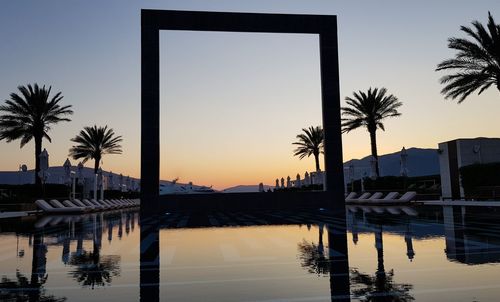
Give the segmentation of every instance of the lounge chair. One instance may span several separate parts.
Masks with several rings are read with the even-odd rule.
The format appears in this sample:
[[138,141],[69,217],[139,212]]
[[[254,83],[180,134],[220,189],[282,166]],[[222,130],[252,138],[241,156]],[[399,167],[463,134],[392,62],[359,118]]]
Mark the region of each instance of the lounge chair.
[[374,206],[370,208],[376,213],[379,214],[383,214],[385,212],[385,208],[383,207]]
[[357,195],[357,193],[355,192],[351,192],[345,197],[345,201],[351,201],[355,200],[355,199]]
[[386,203],[407,203],[411,201],[416,197],[417,193],[414,191],[409,191],[404,194],[399,198],[396,197],[400,194],[396,192],[391,192],[383,199],[374,200],[377,202]]
[[397,192],[389,192],[384,198],[374,199],[369,200],[374,203],[377,203],[390,202],[396,199],[399,195],[399,193]]
[[116,207],[115,205],[111,203],[107,200],[97,200],[93,199],[92,202],[99,204],[100,204],[105,207],[106,207],[107,210],[111,209],[115,209]]
[[111,200],[117,205],[118,205],[119,208],[124,208],[128,206],[128,205],[123,202],[123,200],[117,199],[113,199],[115,200]]
[[100,205],[98,205],[90,202],[89,200],[85,199],[84,199],[81,201],[77,199],[76,199],[73,201],[77,204],[81,203],[82,204],[87,205],[85,206],[90,207],[97,211],[102,210],[105,208]]
[[370,196],[367,200],[371,201],[372,200],[380,199],[383,195],[383,193],[379,192],[374,193],[371,197]]
[[418,212],[414,209],[409,207],[404,206],[406,207],[401,207],[401,210],[406,214],[410,216],[418,216]]
[[367,192],[366,192],[362,194],[357,198],[353,198],[348,201],[356,203],[359,202],[364,202],[368,200],[369,197],[370,199],[371,193]]
[[87,205],[83,203],[83,202],[78,199],[74,199],[69,201],[73,202],[72,203],[76,205],[76,206],[89,208],[91,210],[99,210],[93,205]]
[[72,202],[68,200],[65,200],[62,202],[65,207],[70,208],[82,208],[86,211],[92,211],[93,209],[94,208],[86,207],[88,206],[82,207],[78,206]]
[[122,206],[113,199],[107,199],[105,200],[100,200],[102,201],[109,204],[112,207],[116,209],[122,208],[120,207]]
[[417,194],[415,191],[410,191],[403,194],[399,199],[395,198],[391,200],[388,200],[388,202],[392,202],[405,203],[412,202],[410,201],[414,200]]
[[63,206],[61,207],[55,207],[45,201],[46,200],[41,200],[36,200],[35,203],[40,209],[47,213],[82,213],[84,212],[84,208],[79,208],[81,207],[75,208],[68,208]]
[[353,213],[356,213],[357,211],[357,207],[352,205],[349,205],[345,208],[347,208],[347,210]]
[[418,194],[414,191],[409,191],[404,194],[404,195],[400,197],[398,201],[409,202],[415,199],[417,195]]
[[398,215],[401,214],[401,211],[399,207],[391,206],[387,207],[386,206],[386,210],[390,213],[394,215]]

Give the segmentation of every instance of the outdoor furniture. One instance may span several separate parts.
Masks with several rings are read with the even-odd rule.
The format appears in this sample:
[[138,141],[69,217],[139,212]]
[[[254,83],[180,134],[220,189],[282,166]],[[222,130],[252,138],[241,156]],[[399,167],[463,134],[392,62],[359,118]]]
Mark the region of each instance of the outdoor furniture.
[[345,201],[351,201],[355,199],[357,195],[357,193],[355,192],[351,192],[345,197]]
[[374,193],[370,198],[369,196],[368,200],[373,200],[378,199],[383,196],[383,193],[379,192]]
[[77,205],[68,200],[64,200],[62,204],[66,207],[69,208],[82,208],[86,211],[92,211],[93,209],[89,207],[86,206],[84,207],[77,206]]
[[45,201],[40,199],[41,200],[36,200],[35,203],[40,209],[47,213],[82,213],[84,212],[84,208],[69,208],[62,206],[64,207],[55,207]]

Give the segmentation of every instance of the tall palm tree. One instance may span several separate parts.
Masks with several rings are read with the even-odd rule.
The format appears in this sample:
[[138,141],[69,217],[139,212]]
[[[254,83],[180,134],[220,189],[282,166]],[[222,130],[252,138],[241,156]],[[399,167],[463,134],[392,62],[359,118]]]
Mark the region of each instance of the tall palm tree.
[[403,104],[393,94],[387,94],[387,88],[369,88],[367,92],[358,91],[353,93],[353,98],[345,97],[348,107],[342,107],[342,116],[346,117],[342,119],[342,132],[346,133],[361,127],[366,127],[370,135],[371,147],[371,152],[376,164],[376,176],[379,177],[379,168],[377,146],[376,133],[377,129],[386,130],[382,122],[385,118],[400,116],[401,114],[396,110]]
[[42,141],[44,137],[51,143],[51,139],[48,133],[52,126],[62,121],[71,121],[65,116],[73,114],[71,105],[61,106],[59,104],[63,97],[60,91],[50,98],[51,86],[47,88],[44,86],[40,87],[35,83],[34,85],[18,86],[19,93],[10,93],[10,99],[6,100],[4,105],[0,106],[0,112],[5,113],[0,116],[0,140],[5,140],[8,142],[19,139],[21,148],[33,139],[35,143],[35,183],[40,186],[41,180],[38,174],[40,170],[40,163],[39,156],[42,151]]
[[303,132],[295,137],[300,139],[292,144],[299,146],[294,150],[294,155],[302,159],[306,156],[314,155],[315,161],[316,171],[320,171],[319,156],[320,152],[322,152],[324,139],[324,133],[322,127],[318,126],[315,127],[311,126],[307,129],[303,128]]
[[473,39],[457,38],[448,38],[448,47],[458,51],[454,58],[446,60],[438,64],[436,71],[445,70],[453,70],[456,74],[446,75],[440,79],[441,84],[445,85],[441,92],[447,98],[458,99],[458,103],[462,103],[473,91],[479,90],[478,94],[480,94],[494,84],[500,92],[500,24],[496,24],[490,12],[488,12],[488,20],[487,29],[478,21],[472,22],[473,28],[461,26],[460,30]]
[[122,136],[115,136],[113,129],[105,127],[98,127],[95,125],[92,127],[84,127],[77,136],[71,139],[71,141],[78,144],[70,148],[69,152],[69,156],[76,160],[84,158],[83,159],[84,164],[87,160],[92,159],[95,161],[94,168],[94,173],[97,173],[99,168],[100,162],[104,154],[121,154],[122,152],[120,142],[122,142]]

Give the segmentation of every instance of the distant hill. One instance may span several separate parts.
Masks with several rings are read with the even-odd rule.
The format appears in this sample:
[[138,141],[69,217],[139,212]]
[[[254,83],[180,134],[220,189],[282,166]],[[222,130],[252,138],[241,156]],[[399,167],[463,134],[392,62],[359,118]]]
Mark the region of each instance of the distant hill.
[[[437,149],[410,148],[406,150],[408,155],[407,160],[408,176],[418,176],[435,175],[440,173],[439,160]],[[396,152],[379,156],[379,167],[381,176],[400,176],[400,151]],[[370,155],[361,159],[354,159],[344,163],[344,167],[347,169],[352,163],[355,169],[354,178],[358,179],[362,177],[365,172],[368,177],[370,174]]]
[[[253,192],[259,192],[259,186],[257,185],[240,185],[236,186],[224,189],[222,192],[227,193],[234,193]],[[268,185],[264,185],[264,190],[266,191],[270,188],[272,189],[273,187]]]

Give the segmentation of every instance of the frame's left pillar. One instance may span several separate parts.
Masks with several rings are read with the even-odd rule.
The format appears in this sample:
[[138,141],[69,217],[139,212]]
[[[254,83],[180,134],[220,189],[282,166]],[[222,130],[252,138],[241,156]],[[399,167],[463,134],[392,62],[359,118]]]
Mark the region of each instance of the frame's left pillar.
[[152,13],[147,11],[142,11],[141,14],[141,214],[146,215],[142,218],[158,214],[159,179],[160,153],[160,98],[159,93],[160,89],[159,44],[159,29],[157,26],[156,16]]
[[159,92],[160,88],[159,59],[159,31],[155,14],[142,10],[141,15],[141,201],[140,214],[141,232],[140,255],[140,301],[159,301],[160,262],[159,245],[159,182],[160,150],[160,103]]

